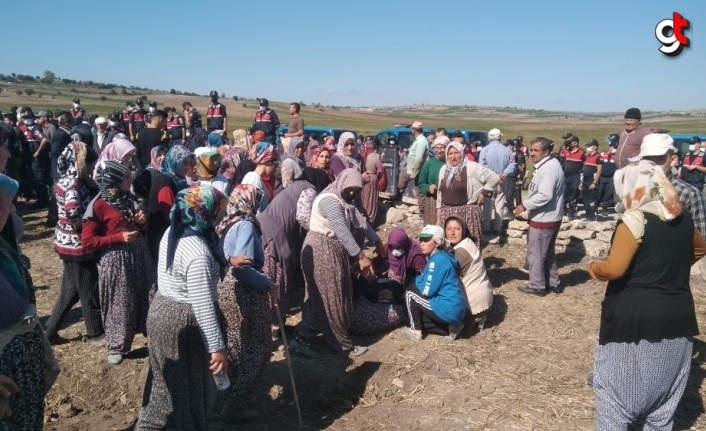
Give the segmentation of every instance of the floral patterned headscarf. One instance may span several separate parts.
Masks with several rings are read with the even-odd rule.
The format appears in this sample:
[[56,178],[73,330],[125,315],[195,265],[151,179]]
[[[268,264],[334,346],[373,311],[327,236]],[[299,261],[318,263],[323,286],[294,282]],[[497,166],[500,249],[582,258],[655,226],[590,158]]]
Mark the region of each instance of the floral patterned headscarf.
[[209,185],[196,185],[178,192],[170,213],[170,223],[171,229],[169,233],[167,251],[167,268],[171,268],[178,241],[182,238],[190,236],[201,236],[208,242],[211,250],[224,268],[226,264],[222,249],[218,245],[218,239],[213,228],[213,224],[224,210],[226,205],[226,198],[224,194]]
[[259,235],[261,235],[261,230],[256,215],[260,207],[261,202],[264,195],[262,191],[248,184],[238,184],[233,189],[230,195],[226,209],[226,216],[220,223],[216,229],[216,233],[220,236],[230,225],[236,222],[246,220],[251,221],[255,227]]
[[275,147],[271,144],[267,142],[259,142],[255,148],[255,153],[253,157],[253,161],[257,164],[268,164],[273,163],[279,161],[279,155]]
[[194,154],[185,147],[181,145],[174,145],[169,150],[162,161],[161,166],[161,173],[171,178],[176,185],[178,190],[182,190],[188,186],[186,178],[179,176],[178,172],[181,168],[183,163],[190,156]]
[[614,177],[615,194],[620,198],[620,202],[615,208],[621,215],[621,221],[625,223],[639,244],[644,233],[645,222],[643,213],[648,212],[659,216],[662,220],[671,221],[682,214],[682,206],[676,191],[663,172],[662,168],[647,160],[643,160],[639,162],[631,164],[617,171]]
[[128,139],[118,139],[117,138],[108,144],[101,152],[94,171],[94,179],[97,174],[98,167],[106,160],[113,160],[122,161],[122,158],[131,152],[136,152],[136,148]]

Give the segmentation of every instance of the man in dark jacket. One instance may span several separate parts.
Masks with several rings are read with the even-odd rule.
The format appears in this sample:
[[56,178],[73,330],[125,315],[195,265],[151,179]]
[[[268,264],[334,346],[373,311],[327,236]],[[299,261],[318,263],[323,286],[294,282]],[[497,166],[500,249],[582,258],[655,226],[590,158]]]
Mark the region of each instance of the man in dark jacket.
[[255,116],[255,121],[250,129],[250,133],[252,134],[258,131],[264,132],[266,141],[273,144],[275,143],[277,129],[280,127],[280,121],[276,113],[268,107],[268,99],[262,98],[263,99],[258,99],[260,103],[260,107]]

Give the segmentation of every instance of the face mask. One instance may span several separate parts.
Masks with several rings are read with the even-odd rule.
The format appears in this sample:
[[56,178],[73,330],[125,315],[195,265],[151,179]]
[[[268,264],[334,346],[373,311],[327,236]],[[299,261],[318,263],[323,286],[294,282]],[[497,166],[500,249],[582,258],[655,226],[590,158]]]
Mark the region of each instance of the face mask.
[[591,147],[588,149],[589,153],[594,153],[597,149],[597,147]]
[[404,255],[404,254],[403,250],[399,249],[392,249],[391,252],[392,255],[396,257],[400,257]]
[[692,144],[690,145],[689,146],[689,151],[692,152],[696,150],[697,146],[696,144]]
[[34,120],[30,119],[25,119],[24,122],[25,125],[32,125],[34,122]]
[[264,112],[265,110],[266,112],[267,107],[265,106],[260,105],[259,110]]
[[351,202],[355,199],[356,193],[348,192],[344,192],[342,195],[343,200],[347,203],[349,203]]
[[617,149],[618,148],[612,147],[610,149],[611,154],[612,153],[616,153]]
[[78,109],[80,105],[78,103],[74,103],[73,105],[75,109]]
[[108,122],[109,127],[113,127],[115,126],[115,122],[111,121]]
[[150,107],[149,109],[150,113],[151,113],[153,114],[156,110],[154,107]]

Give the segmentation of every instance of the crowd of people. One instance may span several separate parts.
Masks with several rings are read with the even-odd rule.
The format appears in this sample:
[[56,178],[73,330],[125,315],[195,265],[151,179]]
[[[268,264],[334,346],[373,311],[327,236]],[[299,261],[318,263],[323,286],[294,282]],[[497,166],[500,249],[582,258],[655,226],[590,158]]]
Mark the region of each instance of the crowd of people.
[[[126,359],[137,333],[148,336],[150,376],[136,429],[207,429],[212,418],[255,420],[260,414],[246,406],[274,348],[285,333],[282,324],[291,310],[301,305],[302,319],[293,332],[289,351],[313,358],[322,354],[318,334],[333,353],[354,357],[365,354],[369,347],[355,344],[355,337],[398,328],[415,343],[434,333],[454,341],[468,325],[483,328],[494,297],[482,256],[483,246],[500,241],[507,221],[513,218],[529,222],[526,267],[530,282],[518,290],[536,296],[565,291],[557,272],[555,244],[562,221],[577,216],[577,195],[582,192],[586,218],[596,220],[599,205],[620,215],[609,258],[591,263],[590,276],[607,283],[593,377],[599,424],[609,425],[645,416],[657,423],[669,423],[685,385],[693,337],[698,331],[689,284],[689,264],[705,255],[706,212],[698,181],[703,188],[703,150],[693,147],[681,167],[671,138],[642,127],[636,107],[626,111],[624,133],[608,137],[609,149],[602,155],[593,139],[581,150],[578,137],[568,133],[559,153],[550,139],[537,137],[525,148],[522,136],[502,142],[500,129],[489,130],[489,143],[467,143],[463,135],[440,129],[425,137],[421,121],[411,125],[414,138],[396,185],[402,194],[413,183],[425,226],[417,233],[394,228],[385,242],[377,235],[378,194],[388,180],[375,139],[344,132],[338,138],[305,136],[299,103],[291,103],[288,131],[278,139],[279,118],[263,98],[250,130],[236,129],[229,140],[226,110],[213,91],[204,130],[198,110],[184,101],[182,117],[172,108],[144,110],[142,98],[105,118],[87,114],[76,98],[73,109],[54,112],[18,108],[7,114],[0,128],[0,295],[0,429],[41,430],[45,395],[60,370],[50,344],[59,340],[66,313],[80,300],[88,341],[104,347],[108,363],[117,367]],[[19,246],[23,223],[13,204],[21,200],[49,210],[46,223],[55,229],[54,248],[63,263],[62,283],[47,323],[39,323],[28,262]],[[625,361],[626,357],[661,376],[648,380]],[[365,250],[366,240],[374,248],[374,259]],[[528,156],[534,165],[532,175],[526,172]],[[212,411],[218,395],[223,408]]]

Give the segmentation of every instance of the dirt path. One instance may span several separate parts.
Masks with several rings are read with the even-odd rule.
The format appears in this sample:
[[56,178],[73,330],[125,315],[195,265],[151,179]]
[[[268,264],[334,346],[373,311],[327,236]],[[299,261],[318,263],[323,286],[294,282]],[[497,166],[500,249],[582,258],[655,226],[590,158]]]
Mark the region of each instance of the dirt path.
[[[420,343],[411,342],[398,331],[357,339],[359,344],[370,346],[370,352],[354,360],[328,355],[313,360],[295,356],[292,361],[306,430],[362,430],[595,430],[593,390],[584,381],[590,371],[598,328],[599,309],[604,285],[589,280],[585,269],[587,261],[568,255],[559,255],[560,272],[566,293],[539,298],[518,293],[516,286],[526,283],[526,276],[517,270],[524,260],[524,249],[511,246],[489,246],[483,253],[495,291],[494,303],[484,330],[465,330],[455,343],[432,335]],[[54,346],[63,371],[47,398],[48,430],[130,430],[139,413],[143,387],[147,375],[146,340],[138,336],[129,359],[119,366],[107,366],[105,347],[82,341],[80,309],[75,308],[69,316],[71,325],[60,333],[71,341]],[[297,419],[283,354],[275,348],[266,374],[253,402],[265,419],[249,425],[231,424],[221,429],[268,430],[296,429]],[[53,231],[43,227],[44,212],[24,212],[27,231],[21,247],[32,260],[32,274],[38,289],[38,308],[41,316],[49,315],[59,288],[62,267],[51,246]],[[689,384],[678,410],[677,430],[706,429],[704,410],[706,344],[700,336],[696,341]],[[700,324],[706,324],[706,293],[701,279],[691,278]],[[288,325],[295,325],[299,317],[299,313],[289,318]],[[315,348],[326,351],[323,342]]]

